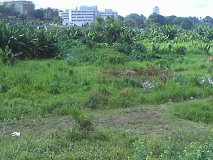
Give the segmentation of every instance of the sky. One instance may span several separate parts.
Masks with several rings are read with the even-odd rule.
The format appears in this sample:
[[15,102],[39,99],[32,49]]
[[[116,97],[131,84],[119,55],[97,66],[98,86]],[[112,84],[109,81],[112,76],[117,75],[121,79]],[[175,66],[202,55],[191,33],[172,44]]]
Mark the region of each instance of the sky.
[[[51,0],[32,0],[35,4],[37,9],[38,8],[48,8],[46,7],[57,8],[63,10],[68,9],[72,9],[78,7],[78,9],[81,5],[94,6],[98,6],[99,11],[102,11],[109,8],[115,10],[113,11],[117,11],[119,15],[124,16],[128,15],[131,13],[143,14],[147,17],[151,14],[153,13],[153,8],[157,5],[160,9],[160,14],[166,16],[174,15],[178,16],[187,17],[191,16],[202,17],[209,16],[213,17],[213,0]],[[4,0],[0,0],[0,2],[2,1]]]

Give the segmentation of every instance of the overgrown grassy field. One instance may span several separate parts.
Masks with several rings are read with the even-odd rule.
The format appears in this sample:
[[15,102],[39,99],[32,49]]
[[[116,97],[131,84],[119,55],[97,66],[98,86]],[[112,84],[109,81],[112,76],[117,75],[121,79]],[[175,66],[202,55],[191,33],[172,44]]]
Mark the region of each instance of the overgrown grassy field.
[[[203,55],[186,55],[182,63],[175,62],[170,64],[170,69],[158,67],[155,62],[145,61],[146,62],[134,61],[128,62],[124,64],[113,65],[106,63],[99,65],[80,63],[77,59],[61,60],[23,61],[17,62],[13,67],[9,67],[2,64],[0,70],[1,83],[0,94],[0,121],[14,119],[18,119],[33,118],[38,116],[45,117],[54,115],[61,116],[69,114],[69,109],[75,106],[86,109],[111,109],[132,107],[147,104],[161,104],[169,102],[180,102],[195,99],[207,98],[213,94],[213,89],[212,84],[208,82],[208,78],[212,75],[211,70],[212,64],[207,62],[207,56]],[[107,52],[103,49],[98,52]],[[205,83],[201,83],[204,78]],[[113,50],[106,50],[109,52]]]
[[[126,27],[123,22],[109,17],[106,21],[98,20],[88,28],[71,27],[58,29],[54,28],[47,31],[11,27],[7,27],[2,23],[0,27],[0,160],[23,160],[48,159],[61,160],[114,160],[118,159],[133,160],[213,160],[213,154],[213,97],[213,50],[213,29],[207,26],[198,26],[191,30],[183,30],[175,26],[151,26],[142,30]],[[12,136],[12,132],[20,132],[20,136]]]
[[[188,53],[185,57],[172,55],[168,57],[173,59],[173,63],[169,62],[168,67],[161,66],[160,62],[149,60],[141,62],[140,60],[128,61],[121,64],[112,64],[107,57],[102,63],[81,62],[80,58],[69,59],[65,60],[36,60],[18,61],[12,66],[0,65],[0,118],[1,122],[0,126],[1,134],[0,140],[1,148],[0,154],[1,159],[147,159],[171,159],[178,156],[182,159],[192,159],[193,155],[205,154],[207,158],[211,159],[213,146],[211,129],[213,121],[213,101],[211,97],[213,93],[213,85],[207,79],[212,76],[212,62],[207,62],[209,55]],[[86,111],[88,116],[94,116],[94,131],[79,130],[69,115],[69,111],[73,108],[78,108]],[[108,49],[98,49],[97,54],[106,54],[113,55],[114,50]],[[21,137],[10,137],[10,132],[21,131]],[[194,148],[201,148],[199,151]],[[162,137],[160,140],[156,137]]]

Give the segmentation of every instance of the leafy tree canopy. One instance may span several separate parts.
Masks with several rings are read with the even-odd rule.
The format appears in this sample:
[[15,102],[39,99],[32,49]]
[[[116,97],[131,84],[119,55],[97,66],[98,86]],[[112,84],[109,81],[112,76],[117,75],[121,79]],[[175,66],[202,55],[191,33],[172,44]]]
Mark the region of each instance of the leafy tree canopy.
[[150,18],[148,18],[151,24],[165,25],[166,24],[166,20],[164,16],[154,13],[153,14],[148,17]]

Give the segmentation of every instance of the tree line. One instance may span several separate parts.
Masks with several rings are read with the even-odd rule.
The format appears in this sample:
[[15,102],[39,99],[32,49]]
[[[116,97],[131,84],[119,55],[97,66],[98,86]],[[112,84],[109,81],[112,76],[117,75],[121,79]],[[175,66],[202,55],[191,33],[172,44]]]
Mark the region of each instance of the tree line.
[[119,16],[119,20],[120,18],[126,25],[126,26],[135,28],[143,28],[148,27],[154,25],[158,26],[169,25],[176,25],[182,27],[182,29],[186,29],[187,30],[191,29],[196,26],[206,24],[212,27],[213,25],[213,18],[209,16],[204,17],[206,18],[188,17],[178,17],[174,15],[170,16],[165,16],[154,13],[152,14],[147,18],[143,15],[133,14],[133,13],[125,17],[123,17]]
[[[131,14],[126,16],[126,17],[119,16],[119,19],[123,21],[127,27],[138,28],[140,29],[148,27],[155,25],[157,26],[168,25],[175,25],[179,26],[183,29],[189,30],[196,26],[201,25],[205,25],[207,24],[212,27],[213,25],[213,18],[209,16],[204,17],[206,18],[190,17],[178,17],[174,15],[170,16],[165,16],[153,13],[148,17],[143,16],[145,15],[140,15],[135,13],[131,13]],[[16,12],[12,9],[4,6],[3,4],[1,7],[0,5],[0,18],[3,19],[12,19],[9,17],[12,17],[21,20],[28,20],[30,21],[35,20],[44,21],[55,22],[60,23],[61,21],[60,17],[58,15],[58,11],[53,11],[51,17],[49,17],[44,13],[46,13],[51,10],[51,8],[43,9],[38,9],[34,10],[27,14],[21,14]]]
[[[14,18],[20,20],[26,20],[30,21],[35,20],[43,21],[58,22],[60,21],[60,19],[58,15],[58,11],[52,10],[51,8],[43,9],[38,9],[28,12],[30,13],[22,14],[18,12],[16,12],[11,8],[7,7],[3,5],[0,5],[0,17],[1,19],[10,20],[14,20]],[[51,13],[51,17],[48,13],[48,12]]]

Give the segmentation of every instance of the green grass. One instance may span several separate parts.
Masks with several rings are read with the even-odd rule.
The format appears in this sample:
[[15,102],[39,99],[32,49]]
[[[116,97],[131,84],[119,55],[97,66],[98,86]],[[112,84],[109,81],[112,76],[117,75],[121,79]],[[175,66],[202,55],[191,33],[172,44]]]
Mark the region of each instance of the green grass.
[[[185,136],[180,133],[177,134],[172,137],[169,137],[165,139],[156,139],[152,140],[146,139],[141,139],[134,144],[136,149],[133,160],[138,160],[144,159],[155,160],[174,160],[172,159],[181,160],[187,160],[191,159],[196,160],[201,160],[207,159],[209,160],[213,158],[212,152],[213,148],[212,133],[204,135],[203,134],[201,139],[197,141],[194,141],[187,136]],[[198,135],[193,135],[196,136]]]
[[30,136],[25,136],[18,138],[0,138],[0,141],[2,148],[0,151],[0,159],[17,159],[21,160],[28,159],[52,159],[56,160],[61,159],[89,160],[94,159],[121,159],[125,160],[133,156],[134,150],[133,143],[139,138],[133,134],[129,134],[122,132],[118,133],[114,131],[106,130],[89,132],[85,131],[77,130],[74,129],[63,133],[56,131],[46,134],[39,138],[35,138]]
[[[159,159],[161,155],[168,155],[170,160],[177,155],[185,155],[184,149],[188,154],[197,156],[201,153],[194,148],[191,148],[192,145],[203,149],[203,146],[211,152],[212,146],[211,130],[212,126],[203,125],[183,120],[176,117],[165,112],[168,107],[158,106],[145,106],[141,107],[103,111],[94,111],[88,114],[88,116],[94,116],[94,130],[88,131],[78,129],[70,117],[61,117],[37,118],[33,120],[24,120],[16,122],[9,121],[4,123],[0,123],[0,143],[1,147],[0,154],[1,159],[77,159],[83,159],[87,160],[98,159],[110,159],[114,160],[119,159],[132,159],[137,160],[143,157],[151,156],[152,158]],[[21,137],[11,137],[10,134],[14,131],[21,131]],[[145,143],[144,147],[141,142]]]
[[175,104],[173,106],[171,110],[171,113],[181,118],[189,120],[196,122],[201,122],[209,124],[210,122],[212,125],[213,121],[213,100],[211,99],[207,99],[209,100],[195,100],[181,103]]
[[[193,136],[186,136],[178,133],[172,137],[159,139],[139,138],[137,134],[132,134],[119,131],[107,130],[89,132],[78,130],[71,130],[64,133],[62,133],[55,131],[44,134],[40,137],[36,138],[28,135],[20,137],[4,138],[0,138],[0,143],[2,147],[0,154],[1,159],[17,159],[21,160],[30,159],[51,159],[55,160],[64,159],[84,160],[105,159],[110,159],[114,160],[118,159],[125,160],[129,159],[136,160],[142,159],[167,160],[172,160],[175,156],[178,160],[187,159],[192,159],[199,160],[199,156],[202,160],[206,158],[212,159],[212,133],[204,134],[207,136],[198,140],[193,138]],[[200,137],[200,135],[193,135]]]
[[[38,60],[16,61],[13,66],[4,65],[0,63],[0,144],[2,146],[0,152],[0,159],[104,159],[139,159],[149,156],[154,160],[160,159],[171,159],[177,156],[187,159],[192,159],[192,157],[185,155],[184,148],[188,155],[199,155],[200,153],[191,148],[193,143],[196,148],[205,149],[205,142],[208,143],[206,150],[212,150],[212,142],[209,138],[209,131],[212,127],[213,119],[213,103],[212,99],[213,91],[213,85],[208,83],[207,78],[213,76],[211,69],[213,64],[207,61],[208,56],[202,53],[194,53],[196,50],[189,50],[185,56],[170,54],[166,54],[160,55],[161,59],[153,59],[141,62],[137,60],[130,60],[125,56],[115,51],[111,48],[97,50],[92,52],[85,48],[73,47],[68,52],[76,58],[65,60]],[[68,117],[70,109],[74,108],[85,110],[91,116],[95,118],[94,131],[79,130],[73,126],[73,121]],[[21,137],[10,137],[9,135],[15,131],[21,131]],[[181,132],[185,138],[175,136]],[[200,84],[202,77],[205,77],[205,83]],[[144,84],[150,84],[151,88],[146,88]],[[169,135],[172,140],[168,139]]]
[[[213,89],[210,84],[200,85],[199,78],[208,75],[209,69],[211,64],[203,61],[208,57],[204,55],[189,55],[185,58],[194,63],[188,64],[174,62],[171,69],[163,69],[155,66],[155,62],[149,61],[140,62],[138,61],[132,61],[121,64],[112,64],[104,60],[102,64],[97,66],[96,63],[80,63],[78,59],[60,60],[50,60],[16,61],[15,66],[8,66],[0,64],[0,121],[11,119],[22,119],[39,116],[46,117],[53,115],[62,116],[68,114],[70,108],[76,107],[91,109],[100,109],[102,110],[116,108],[124,108],[142,105],[143,104],[158,104],[167,103],[170,99],[174,102],[189,101],[191,97],[198,98],[210,97],[213,93]],[[144,83],[151,83],[154,87],[150,89],[142,87]],[[113,51],[110,49],[100,49],[100,55]],[[183,68],[182,72],[176,73],[172,71],[178,68]]]

